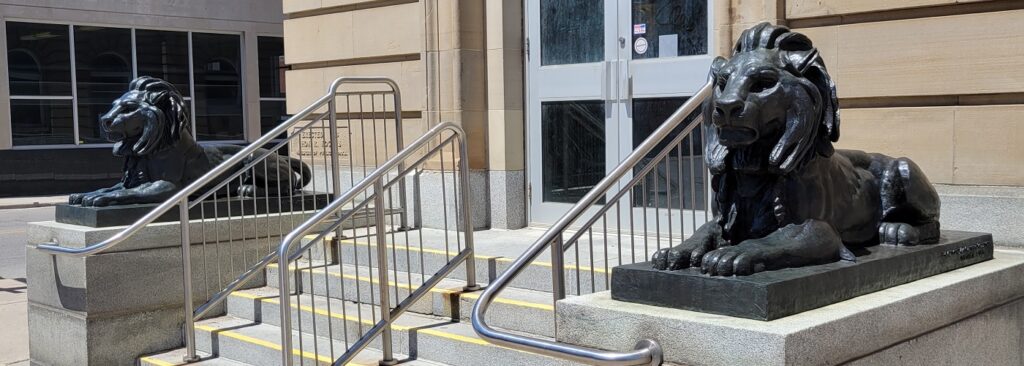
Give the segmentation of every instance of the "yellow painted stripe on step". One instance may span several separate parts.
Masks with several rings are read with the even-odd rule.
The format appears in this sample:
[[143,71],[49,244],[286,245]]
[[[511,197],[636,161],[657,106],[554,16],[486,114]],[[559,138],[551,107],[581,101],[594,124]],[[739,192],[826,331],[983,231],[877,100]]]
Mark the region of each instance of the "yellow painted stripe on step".
[[[553,306],[541,303],[535,303],[524,301],[498,297],[493,300],[495,302],[518,306],[528,307],[548,311],[554,311]],[[344,274],[340,274],[333,272],[328,273],[332,276],[356,280],[364,282],[376,283],[376,281],[367,277]],[[441,288],[431,288],[430,292],[445,294],[459,293],[460,292]],[[461,293],[460,296],[464,296],[475,299],[479,299],[479,294],[475,293]],[[409,284],[397,284],[397,287],[409,290],[414,290]],[[314,273],[324,273],[323,268],[316,268]],[[389,286],[396,286],[395,282],[389,281]],[[267,266],[277,267],[277,264],[270,264]],[[311,269],[305,268],[300,271],[308,271]],[[294,270],[294,266],[288,266],[291,268]]]
[[[577,267],[581,271],[592,271],[598,273],[607,273],[603,268],[594,268],[587,266],[581,266],[583,265]],[[553,265],[549,262],[537,261],[533,261],[531,264],[550,268]],[[508,263],[514,262],[514,259],[507,258],[503,257],[494,257],[495,261],[501,262]],[[577,266],[570,263],[565,264],[565,270],[576,270]]]
[[166,361],[165,361],[146,356],[148,357],[144,357],[140,358],[140,362],[156,366],[175,366],[177,365]]
[[[205,325],[196,325],[195,328],[201,330],[222,335],[248,343],[255,344],[260,346],[278,351],[282,350],[281,345],[263,340],[247,336],[246,335]],[[300,356],[304,358],[314,360],[320,362],[325,362],[330,363],[334,361],[328,357],[315,354],[311,352],[303,351],[296,349],[292,349],[292,354]]]
[[[300,306],[295,303],[290,303],[290,307],[298,309],[308,312],[314,312],[317,314],[354,322],[359,322],[373,327],[374,322],[364,319],[362,320],[341,314],[334,313],[330,313],[323,309],[313,309],[313,307],[307,306]],[[272,298],[252,295],[247,293],[234,292],[230,295],[273,304],[280,304],[279,300],[276,297]]]
[[[386,244],[389,246],[399,249],[417,252],[421,251],[425,253],[454,256],[459,253],[456,251],[449,251],[447,252],[443,250],[427,248],[420,248],[409,245],[407,249],[404,244]],[[355,245],[359,246],[374,247],[376,246],[373,244],[362,243],[356,242],[350,239],[343,239],[338,242]],[[476,254],[476,257],[480,259],[490,260],[498,257]]]
[[[554,306],[541,303],[535,303],[524,301],[505,298],[494,298],[493,302],[519,306],[539,309],[547,311],[554,311]],[[472,299],[479,299],[480,295],[477,293],[462,293],[461,296]]]
[[[322,268],[318,268],[310,269],[309,267],[300,269],[301,272],[322,273],[327,273],[332,276],[366,282],[373,284],[378,284],[377,280],[370,277],[367,277],[349,274],[340,274],[333,272],[328,272]],[[411,285],[407,284],[398,283],[394,281],[389,281],[388,285],[392,287],[396,287],[412,291],[416,290]],[[451,290],[434,288],[433,287],[432,292],[449,293],[455,292]],[[276,263],[266,265],[269,267],[278,268]],[[289,269],[292,270],[298,269],[294,266],[289,264]]]

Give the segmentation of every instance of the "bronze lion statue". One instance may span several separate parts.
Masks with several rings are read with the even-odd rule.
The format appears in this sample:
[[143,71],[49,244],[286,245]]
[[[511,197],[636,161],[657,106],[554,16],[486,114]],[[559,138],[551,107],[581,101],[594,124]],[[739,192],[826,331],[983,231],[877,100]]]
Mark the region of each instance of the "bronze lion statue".
[[[190,119],[183,98],[172,84],[157,78],[142,76],[130,82],[128,91],[112,103],[111,109],[100,118],[101,130],[107,140],[114,143],[113,152],[115,156],[124,157],[123,177],[116,185],[91,192],[70,195],[68,203],[86,206],[100,206],[162,202],[193,182],[216,166],[242,150],[241,146],[226,144],[199,145],[192,136]],[[312,174],[309,166],[296,159],[272,153],[220,190],[221,196],[269,196],[288,195],[309,183]],[[261,148],[198,193],[204,193],[266,152]]]
[[919,167],[909,159],[850,150],[835,150],[832,144],[839,139],[839,106],[835,87],[818,52],[808,37],[780,26],[762,23],[742,33],[729,60],[719,57],[712,63],[711,74],[716,87],[703,112],[714,125],[705,129],[705,161],[711,173],[713,220],[698,228],[693,235],[674,247],[660,250],[651,257],[655,269],[670,270],[695,267],[712,276],[748,275],[760,271],[856,259],[850,249],[881,244],[910,245],[933,243],[939,239],[939,196]]

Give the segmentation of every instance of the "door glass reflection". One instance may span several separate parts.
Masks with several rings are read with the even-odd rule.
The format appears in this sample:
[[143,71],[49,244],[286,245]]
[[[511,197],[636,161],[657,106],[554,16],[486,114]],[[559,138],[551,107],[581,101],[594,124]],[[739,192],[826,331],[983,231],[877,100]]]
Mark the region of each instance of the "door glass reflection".
[[604,0],[540,0],[541,65],[554,65],[596,62],[603,61],[604,57]]
[[700,55],[708,54],[708,37],[707,0],[632,0],[632,25],[631,29],[633,44],[632,59],[638,59]]
[[[689,137],[684,138],[678,148],[672,149],[664,160],[643,178],[633,191],[633,206],[638,207],[681,208],[703,210],[705,205],[703,175],[704,166],[703,157],[703,131],[699,125]],[[648,137],[677,109],[689,98],[677,97],[675,98],[658,98],[636,99],[633,103],[633,148],[637,147]],[[697,115],[699,109],[671,132],[667,138],[647,155],[633,171],[636,175],[653,160],[655,156],[667,147]]]
[[542,160],[542,200],[548,202],[575,203],[581,198],[603,178],[606,170],[605,120],[604,101],[566,101],[564,102],[544,102],[541,106]]

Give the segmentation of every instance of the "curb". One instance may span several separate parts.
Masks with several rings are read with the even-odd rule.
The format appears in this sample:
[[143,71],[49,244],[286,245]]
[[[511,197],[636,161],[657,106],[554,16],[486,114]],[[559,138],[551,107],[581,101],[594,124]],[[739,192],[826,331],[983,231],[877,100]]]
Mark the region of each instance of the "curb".
[[[0,199],[0,210],[13,209],[38,208],[55,206],[59,204],[67,202],[67,198],[65,197],[59,200],[43,200],[27,202],[23,199],[15,200],[17,199]],[[4,201],[14,201],[9,203]]]

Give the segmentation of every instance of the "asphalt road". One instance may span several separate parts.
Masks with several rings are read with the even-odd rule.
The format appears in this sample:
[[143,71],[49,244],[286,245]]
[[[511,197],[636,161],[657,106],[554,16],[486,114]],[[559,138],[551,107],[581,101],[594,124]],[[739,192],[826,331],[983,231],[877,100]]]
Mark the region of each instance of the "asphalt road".
[[39,207],[37,208],[13,209],[0,209],[0,278],[15,279],[23,281],[26,276],[25,267],[25,258],[27,239],[27,222],[54,220],[54,207]]

